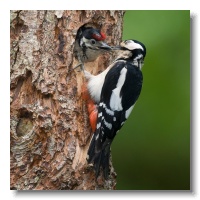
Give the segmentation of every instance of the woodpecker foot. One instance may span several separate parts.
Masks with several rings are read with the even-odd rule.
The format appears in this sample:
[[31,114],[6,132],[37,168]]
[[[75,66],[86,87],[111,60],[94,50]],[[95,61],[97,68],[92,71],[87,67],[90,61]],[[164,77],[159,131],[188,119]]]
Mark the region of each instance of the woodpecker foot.
[[75,70],[75,69],[80,67],[80,71],[84,71],[84,64],[83,63],[80,63],[72,69]]

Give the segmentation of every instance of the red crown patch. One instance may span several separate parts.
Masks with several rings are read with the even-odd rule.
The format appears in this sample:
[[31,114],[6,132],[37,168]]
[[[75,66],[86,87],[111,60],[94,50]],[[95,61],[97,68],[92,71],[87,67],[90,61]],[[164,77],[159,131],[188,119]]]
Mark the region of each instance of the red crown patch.
[[94,33],[96,34],[92,34],[92,37],[98,41],[100,41],[105,40],[106,36],[104,33],[100,32],[100,34]]

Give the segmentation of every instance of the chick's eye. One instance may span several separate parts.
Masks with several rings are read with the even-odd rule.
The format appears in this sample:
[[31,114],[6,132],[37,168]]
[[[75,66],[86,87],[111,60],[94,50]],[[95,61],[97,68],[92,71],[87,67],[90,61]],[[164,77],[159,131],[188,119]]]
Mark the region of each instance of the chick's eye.
[[92,45],[96,44],[96,40],[92,39],[90,40],[91,44],[94,44]]

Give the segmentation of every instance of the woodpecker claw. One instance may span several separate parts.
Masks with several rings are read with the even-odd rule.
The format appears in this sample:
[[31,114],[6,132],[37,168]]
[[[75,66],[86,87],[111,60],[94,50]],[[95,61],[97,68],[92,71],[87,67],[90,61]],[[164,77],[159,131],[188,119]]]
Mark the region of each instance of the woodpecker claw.
[[84,64],[83,63],[79,63],[78,65],[73,68],[73,70],[74,70],[79,67],[82,69],[79,71],[84,71]]

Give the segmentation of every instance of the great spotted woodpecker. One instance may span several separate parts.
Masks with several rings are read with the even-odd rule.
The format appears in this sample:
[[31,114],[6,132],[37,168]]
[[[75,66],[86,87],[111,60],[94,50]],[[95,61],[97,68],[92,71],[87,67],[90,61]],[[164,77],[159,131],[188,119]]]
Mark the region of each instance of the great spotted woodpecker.
[[84,63],[94,61],[99,55],[104,53],[107,51],[112,50],[112,48],[104,42],[103,42],[107,36],[99,30],[92,27],[83,26],[79,28],[79,29],[76,36],[75,43],[74,51],[75,57],[79,62],[79,64],[75,67],[73,68],[81,67],[82,70],[84,70]]
[[100,74],[96,76],[90,74],[89,72],[85,71],[86,78],[88,79],[88,84],[87,86],[89,94],[97,105],[98,109],[95,115],[90,115],[97,118],[97,120],[91,119],[89,120],[96,122],[95,126],[95,130],[90,143],[87,159],[88,163],[93,163],[97,178],[100,172],[100,168],[102,167],[105,179],[107,179],[110,171],[109,167],[110,151],[110,147],[113,140],[117,133],[121,128],[129,116],[140,94],[142,87],[143,78],[141,70],[146,53],[146,49],[144,45],[140,42],[136,40],[124,40],[120,45],[120,52],[116,60],[104,71]]

